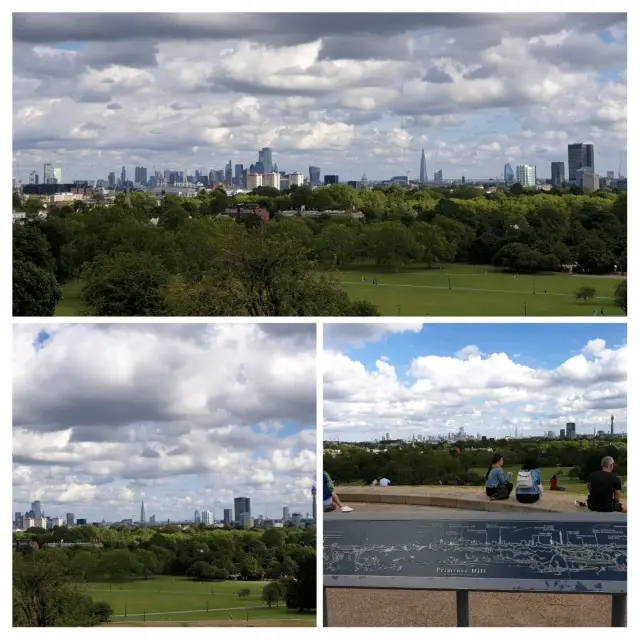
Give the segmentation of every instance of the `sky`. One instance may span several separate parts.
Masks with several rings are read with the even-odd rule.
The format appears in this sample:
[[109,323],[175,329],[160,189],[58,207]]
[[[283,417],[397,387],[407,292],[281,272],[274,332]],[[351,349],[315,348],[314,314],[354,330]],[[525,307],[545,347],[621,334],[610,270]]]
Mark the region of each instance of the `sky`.
[[380,439],[388,432],[392,438],[410,439],[412,435],[435,436],[458,431],[461,426],[467,434],[494,437],[514,436],[517,427],[519,437],[544,435],[550,430],[557,435],[567,422],[575,422],[577,433],[593,434],[593,429],[609,431],[610,417],[614,415],[616,432],[627,432],[627,353],[626,324],[424,324],[414,322],[390,324],[343,324],[325,325],[323,366],[324,384],[324,417],[323,436],[324,440],[356,441]]
[[136,165],[159,170],[221,170],[229,160],[248,166],[256,161],[259,148],[270,146],[280,171],[308,173],[309,164],[320,166],[322,174],[339,174],[340,180],[387,179],[396,174],[419,178],[421,148],[425,150],[429,177],[442,168],[444,178],[484,178],[502,175],[504,163],[537,165],[539,177],[550,177],[550,161],[567,161],[567,143],[594,143],[596,172],[618,171],[620,160],[626,174],[627,35],[626,14],[588,13],[260,14],[74,14],[13,13],[13,105],[14,177],[26,181],[32,169],[42,175],[45,161],[62,168],[62,180],[105,178],[125,165],[131,177]]
[[195,510],[213,510],[220,520],[223,508],[232,508],[234,496],[250,497],[252,514],[281,518],[284,505],[304,515],[311,510],[311,489],[316,473],[316,341],[314,324],[225,324],[217,325],[195,324],[14,324],[13,345],[13,511],[26,512],[33,500],[41,500],[46,515],[64,517],[68,511],[92,521],[138,518],[144,500],[147,518],[154,513],[158,521],[192,519]]

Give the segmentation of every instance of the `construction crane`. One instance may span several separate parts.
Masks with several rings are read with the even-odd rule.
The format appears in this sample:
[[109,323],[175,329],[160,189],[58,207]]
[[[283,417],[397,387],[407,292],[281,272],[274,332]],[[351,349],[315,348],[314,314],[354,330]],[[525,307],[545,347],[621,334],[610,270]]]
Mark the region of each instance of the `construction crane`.
[[623,152],[620,152],[619,157],[618,177],[618,179],[621,179],[622,175],[621,169],[622,171]]

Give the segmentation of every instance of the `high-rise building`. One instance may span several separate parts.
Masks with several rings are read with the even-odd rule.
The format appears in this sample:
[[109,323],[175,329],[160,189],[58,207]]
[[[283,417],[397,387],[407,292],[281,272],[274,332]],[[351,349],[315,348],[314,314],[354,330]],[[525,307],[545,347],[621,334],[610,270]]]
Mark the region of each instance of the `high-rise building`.
[[275,188],[279,190],[280,188],[280,178],[281,178],[280,174],[275,172],[267,173],[265,172],[262,177],[263,186],[267,186]]
[[23,528],[23,517],[21,513],[22,512],[15,512],[14,517],[14,524],[16,528],[21,529]]
[[244,186],[243,174],[244,170],[243,164],[236,164],[234,168],[235,182],[237,188],[243,188]]
[[43,180],[43,184],[53,184],[54,176],[53,170],[53,166],[49,163],[44,163]]
[[289,508],[287,507],[283,507],[283,523],[285,523],[285,524],[289,522],[290,518]]
[[437,184],[442,184],[443,182],[443,174],[442,169],[441,169],[434,173],[434,182]]
[[565,182],[565,167],[564,162],[551,162],[551,182],[552,186],[562,187]]
[[246,179],[246,187],[248,190],[252,190],[258,187],[263,185],[263,174],[255,173],[248,173]]
[[225,172],[224,181],[225,185],[230,186],[232,186],[232,181],[233,171],[232,162],[230,159],[227,165],[225,165]]
[[35,170],[29,173],[29,184],[38,184],[38,175],[36,171]]
[[250,502],[250,498],[244,497],[238,497],[234,499],[235,521],[238,524],[242,525],[244,521],[244,515],[251,515]]
[[594,148],[593,144],[578,143],[568,144],[568,180],[572,183],[576,183],[578,179],[578,171],[581,169],[591,169],[591,173],[595,171],[594,158]]
[[38,500],[32,502],[31,507],[31,511],[33,515],[33,517],[37,518],[41,518],[43,514],[41,504],[42,503]]
[[600,175],[593,173],[590,169],[578,171],[579,175],[581,172],[582,176],[580,184],[585,191],[594,191],[600,189]]
[[74,513],[67,513],[66,516],[66,522],[68,526],[73,526],[75,523],[75,517]]
[[108,175],[108,188],[110,189],[114,189],[116,185],[116,177],[115,172],[110,172]]
[[264,173],[271,173],[274,171],[274,167],[272,159],[272,148],[266,147],[261,150],[260,154],[261,154],[260,160],[262,161],[263,165],[263,169]]
[[324,183],[326,187],[326,185],[335,184],[339,184],[339,176],[334,174],[330,174],[330,175],[325,174],[324,179]]
[[296,186],[300,187],[304,185],[304,175],[295,171],[294,173],[288,175],[289,183],[289,187]]
[[53,169],[53,176],[54,184],[62,184],[62,169],[58,167]]
[[201,522],[206,525],[212,525],[213,523],[213,512],[207,510],[203,510],[201,514]]
[[151,515],[149,519],[149,523],[153,525],[154,524],[156,523],[156,517],[154,513],[153,515]]
[[516,174],[515,179],[517,184],[518,183],[525,187],[535,186],[536,172],[535,166],[531,165],[516,165]]
[[424,184],[428,182],[427,174],[426,161],[426,157],[424,149],[422,149],[420,165],[420,183]]
[[571,422],[567,423],[566,424],[566,437],[569,439],[575,439],[576,437],[576,427],[575,423]]
[[309,166],[309,180],[310,184],[314,186],[320,184],[320,179],[321,171],[320,167],[314,166]]
[[144,502],[141,503],[140,522],[141,524],[145,524],[146,522],[146,514],[145,509]]
[[143,167],[135,167],[135,183],[140,184],[147,184],[147,168]]
[[299,513],[293,513],[291,517],[291,522],[293,526],[301,526],[301,514]]
[[223,524],[227,526],[232,524],[232,509],[224,509],[223,514]]
[[78,518],[76,522],[78,526],[86,526],[87,524],[87,519],[85,518]]
[[312,515],[313,521],[315,524],[317,515],[316,492],[316,487],[315,483],[314,483],[311,490],[312,494]]
[[504,166],[504,181],[506,185],[510,185],[514,183],[514,179],[515,177],[513,169],[510,163],[506,163]]
[[126,182],[126,170],[125,166],[122,166],[121,171],[121,183],[124,185]]

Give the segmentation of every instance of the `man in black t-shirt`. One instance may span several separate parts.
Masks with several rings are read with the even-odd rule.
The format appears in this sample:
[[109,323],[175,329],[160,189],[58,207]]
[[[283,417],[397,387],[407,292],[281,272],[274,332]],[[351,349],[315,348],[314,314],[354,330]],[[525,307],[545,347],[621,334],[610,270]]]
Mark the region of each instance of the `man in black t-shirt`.
[[620,501],[622,487],[620,480],[617,475],[613,472],[614,466],[614,462],[613,458],[609,456],[605,456],[601,461],[602,470],[593,472],[589,477],[588,484],[589,495],[587,499],[587,506],[591,511],[602,512],[627,512],[626,507]]

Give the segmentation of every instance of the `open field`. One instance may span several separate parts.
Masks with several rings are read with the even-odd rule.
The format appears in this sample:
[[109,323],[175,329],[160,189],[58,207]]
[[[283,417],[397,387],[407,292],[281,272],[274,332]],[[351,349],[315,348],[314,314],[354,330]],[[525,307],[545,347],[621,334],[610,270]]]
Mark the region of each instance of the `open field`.
[[74,316],[79,315],[80,309],[80,295],[82,286],[82,282],[78,280],[75,280],[61,286],[63,298],[57,304],[54,315],[57,316]]
[[[287,610],[284,603],[268,608],[262,603],[262,589],[268,582],[240,582],[234,581],[205,583],[193,581],[182,577],[171,577],[163,576],[148,579],[121,583],[91,583],[86,586],[87,591],[94,599],[107,601],[114,608],[114,615],[110,624],[160,625],[164,622],[191,623],[203,626],[208,620],[212,625],[259,626],[263,622],[272,626],[315,626],[316,616]],[[248,588],[251,592],[247,598],[241,598],[236,594],[242,588]]]
[[[593,316],[594,309],[599,317],[602,308],[605,316],[622,316],[622,311],[614,305],[613,294],[622,277],[569,275],[556,273],[514,276],[486,266],[456,264],[444,266],[440,269],[413,268],[395,273],[369,267],[336,273],[350,296],[366,300],[376,305],[381,315],[404,316],[552,316]],[[588,303],[575,299],[575,291],[584,285],[596,289],[596,298]],[[377,280],[377,287],[371,283],[374,276]]]

